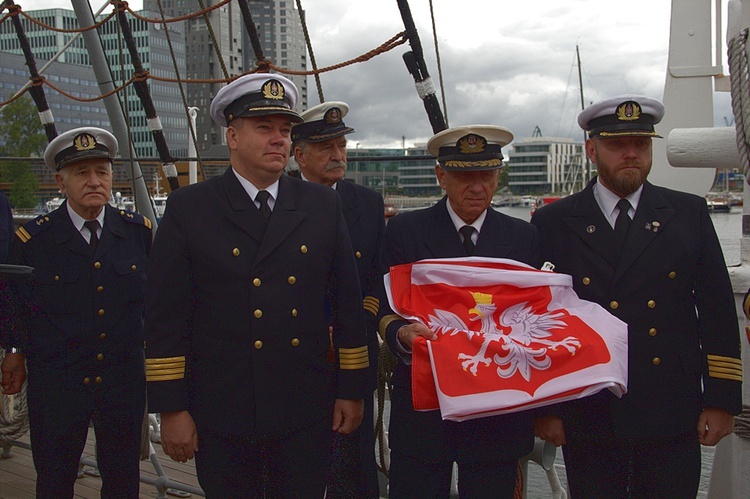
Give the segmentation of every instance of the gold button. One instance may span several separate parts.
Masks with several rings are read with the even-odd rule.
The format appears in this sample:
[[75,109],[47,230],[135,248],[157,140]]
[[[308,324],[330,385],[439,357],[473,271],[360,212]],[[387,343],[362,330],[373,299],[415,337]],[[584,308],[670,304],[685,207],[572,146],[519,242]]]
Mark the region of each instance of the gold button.
[[104,288],[104,287],[100,285],[96,289],[96,291],[100,293],[103,292]]
[[675,271],[671,271],[668,275],[669,278],[671,279],[675,279],[677,275]]
[[296,282],[297,281],[295,276],[289,276],[288,279],[288,283],[291,285],[295,284]]
[[100,317],[104,315],[104,309],[99,309],[98,313],[97,313]]
[[99,360],[100,361],[104,359],[104,355],[100,353],[97,356],[97,360]]
[[657,331],[656,328],[651,328],[650,330],[649,328],[648,334],[653,337],[657,335]]
[[582,283],[585,285],[589,285],[591,281],[590,278],[586,277],[585,276],[582,280]]
[[99,340],[104,340],[106,337],[106,333],[101,333],[99,337],[101,339]]
[[55,281],[59,281],[60,279],[59,275],[55,275],[54,278]]
[[233,256],[237,257],[238,256],[240,255],[240,250],[238,248],[234,248],[232,251]]
[[613,310],[618,308],[619,307],[619,303],[616,301],[611,301],[610,304],[610,308],[613,309]]
[[95,379],[95,383],[100,383],[102,382],[102,378],[101,376],[97,376]]
[[360,251],[356,251],[355,253],[355,257],[358,259],[362,257],[362,255]]
[[652,359],[652,364],[655,365],[659,365],[661,361],[662,360],[658,357],[656,357]]
[[259,287],[261,285],[261,281],[258,277],[254,278],[252,282],[255,287]]
[[300,344],[300,340],[296,338],[295,338],[291,341],[291,345],[294,347],[296,347]]
[[257,339],[254,343],[254,347],[259,350],[260,349],[261,349],[263,345],[262,341],[258,340]]
[[297,317],[298,313],[297,309],[292,309],[291,314],[292,317]]
[[86,377],[85,379],[84,377],[83,383],[85,384],[89,384],[90,382],[90,378]]
[[97,261],[97,262],[94,263],[94,268],[96,269],[100,269],[102,265],[101,264],[101,263]]
[[131,267],[131,270],[135,271],[137,268],[137,267],[134,263]]
[[263,314],[261,310],[260,309],[256,309],[254,312],[254,317],[257,318],[261,318]]
[[308,251],[308,249],[306,245],[302,245],[300,248],[301,253],[306,254]]
[[647,303],[648,308],[652,308],[651,309],[655,308],[656,304],[654,300],[649,300]]

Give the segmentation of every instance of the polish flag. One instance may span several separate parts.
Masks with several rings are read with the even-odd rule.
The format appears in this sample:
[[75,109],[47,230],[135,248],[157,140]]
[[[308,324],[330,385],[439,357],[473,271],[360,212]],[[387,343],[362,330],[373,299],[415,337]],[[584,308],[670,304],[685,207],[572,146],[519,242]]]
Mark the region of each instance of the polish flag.
[[419,337],[412,346],[412,390],[415,410],[440,410],[443,419],[458,421],[524,410],[588,396],[607,388],[619,397],[627,391],[627,325],[597,304],[579,299],[573,289],[571,276],[537,269],[513,260],[477,257],[427,260],[392,267],[384,279],[391,309],[407,320],[423,323],[438,335],[434,342]]

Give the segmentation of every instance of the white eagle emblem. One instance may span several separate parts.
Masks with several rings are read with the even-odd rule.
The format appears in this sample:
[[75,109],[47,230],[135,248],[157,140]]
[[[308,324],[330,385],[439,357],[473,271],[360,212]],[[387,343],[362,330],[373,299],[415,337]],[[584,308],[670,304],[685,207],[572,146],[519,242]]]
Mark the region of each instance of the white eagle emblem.
[[[473,355],[460,353],[458,357],[462,362],[462,368],[477,376],[478,365],[482,363],[488,367],[493,361],[498,366],[497,375],[503,378],[510,378],[518,371],[526,381],[530,380],[533,369],[546,370],[552,362],[548,354],[549,349],[555,350],[559,347],[565,348],[572,356],[581,345],[580,341],[575,337],[569,336],[558,342],[549,338],[553,335],[549,330],[566,327],[566,323],[558,319],[564,316],[563,312],[537,314],[533,313],[532,308],[525,302],[510,306],[501,313],[498,321],[501,327],[497,327],[493,318],[497,308],[492,301],[492,295],[484,293],[471,292],[477,305],[468,312],[474,315],[470,321],[481,321],[481,331],[471,331],[459,316],[446,310],[434,310],[434,315],[428,317],[428,326],[437,334],[453,334],[464,333],[470,339],[476,335],[483,335],[482,347]],[[486,356],[487,349],[492,342],[502,342],[501,350],[505,353],[495,354],[492,359]]]

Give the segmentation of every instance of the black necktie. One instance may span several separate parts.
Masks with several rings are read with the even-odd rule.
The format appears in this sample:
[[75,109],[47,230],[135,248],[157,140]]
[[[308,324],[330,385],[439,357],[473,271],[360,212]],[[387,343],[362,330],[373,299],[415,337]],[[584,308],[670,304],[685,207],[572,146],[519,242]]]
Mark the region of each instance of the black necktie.
[[631,205],[628,200],[623,198],[618,201],[617,207],[620,211],[616,220],[614,229],[620,245],[624,243],[627,233],[632,221],[628,214],[628,210],[630,209]]
[[268,192],[264,190],[260,190],[256,195],[256,199],[259,203],[259,209],[261,214],[267,222],[270,218],[271,214],[271,210],[268,204],[268,200],[270,196]]
[[463,244],[468,256],[472,256],[474,252],[475,246],[474,242],[472,240],[472,236],[476,229],[469,225],[465,225],[458,230],[463,235]]
[[95,251],[99,240],[97,232],[98,232],[99,224],[98,220],[94,220],[84,221],[84,226],[89,230],[91,234],[89,242],[90,247]]

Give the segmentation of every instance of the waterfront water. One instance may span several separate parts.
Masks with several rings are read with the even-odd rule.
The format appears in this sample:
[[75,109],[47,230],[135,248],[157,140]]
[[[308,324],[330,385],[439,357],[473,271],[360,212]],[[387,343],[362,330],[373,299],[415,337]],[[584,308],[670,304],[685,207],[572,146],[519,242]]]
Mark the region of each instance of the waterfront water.
[[[716,231],[721,243],[727,265],[731,266],[740,264],[740,247],[742,207],[733,207],[730,213],[715,213],[711,215]],[[552,497],[551,490],[546,472],[538,465],[530,463],[526,479],[528,484],[527,495],[528,499],[538,499]],[[714,447],[702,447],[702,462],[701,479],[698,496],[700,498],[707,497],[711,470],[713,462],[714,452]],[[530,220],[530,209],[526,207],[504,207],[497,210],[510,215],[525,220]],[[561,450],[558,450],[555,467],[559,479],[564,489],[566,485],[566,480]]]

